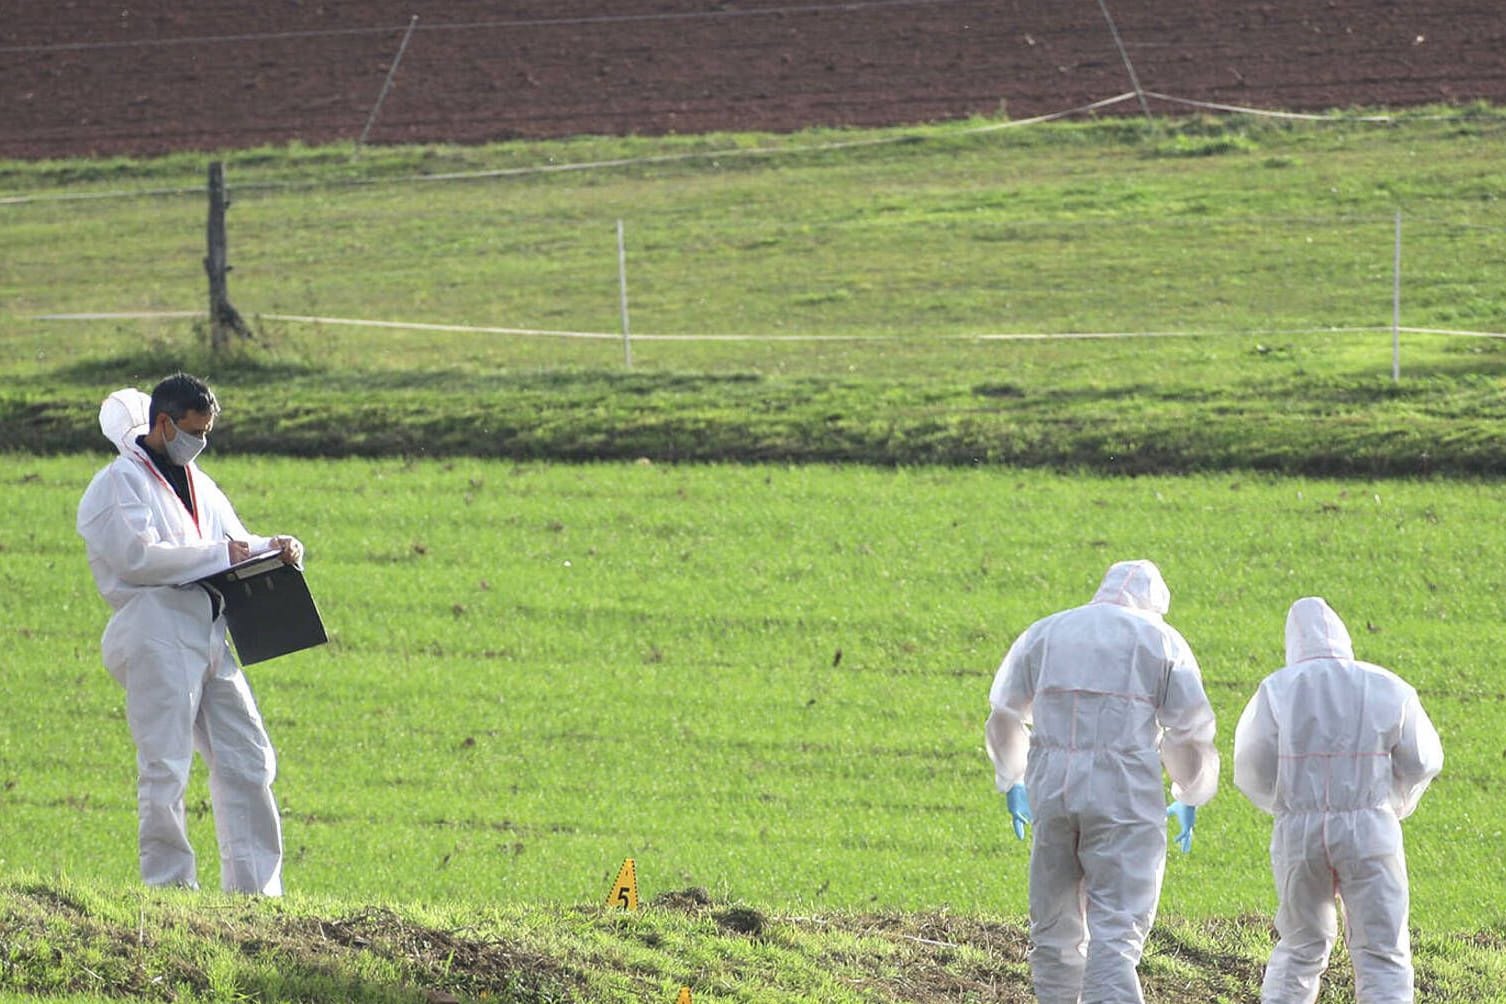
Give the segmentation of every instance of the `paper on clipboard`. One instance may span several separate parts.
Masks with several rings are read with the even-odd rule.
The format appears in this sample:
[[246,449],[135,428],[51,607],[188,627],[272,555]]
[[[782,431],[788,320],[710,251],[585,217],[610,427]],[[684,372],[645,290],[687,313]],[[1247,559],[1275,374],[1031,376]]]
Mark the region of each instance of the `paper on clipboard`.
[[327,642],[327,635],[300,568],[283,562],[279,547],[254,554],[220,572],[197,581],[219,594],[223,600],[223,613],[241,665],[249,665]]
[[222,576],[228,581],[237,581],[253,577],[271,570],[281,562],[281,548],[273,546],[251,555],[233,564],[225,571],[209,578],[218,578]]

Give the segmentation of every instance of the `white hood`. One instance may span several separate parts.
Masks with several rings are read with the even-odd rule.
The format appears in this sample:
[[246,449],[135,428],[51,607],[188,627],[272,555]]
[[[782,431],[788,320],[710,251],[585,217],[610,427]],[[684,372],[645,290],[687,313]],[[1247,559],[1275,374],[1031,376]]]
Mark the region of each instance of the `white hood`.
[[1294,602],[1288,612],[1285,629],[1286,661],[1289,666],[1314,659],[1331,658],[1350,660],[1354,658],[1351,638],[1344,623],[1321,597],[1304,597]]
[[150,395],[133,388],[126,388],[110,394],[101,405],[99,420],[103,434],[123,454],[131,453],[136,437],[149,433]]
[[1093,603],[1107,603],[1163,615],[1169,611],[1170,593],[1160,572],[1153,562],[1141,559],[1118,562],[1110,567],[1093,599]]

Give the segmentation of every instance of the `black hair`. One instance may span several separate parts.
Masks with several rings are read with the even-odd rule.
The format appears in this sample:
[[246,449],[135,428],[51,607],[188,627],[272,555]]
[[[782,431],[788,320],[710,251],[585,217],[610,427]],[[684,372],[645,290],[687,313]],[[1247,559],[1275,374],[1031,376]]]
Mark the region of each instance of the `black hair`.
[[162,380],[152,391],[148,420],[154,425],[159,414],[166,414],[175,422],[183,418],[190,410],[213,416],[219,413],[220,407],[212,390],[203,380],[183,372],[178,372]]

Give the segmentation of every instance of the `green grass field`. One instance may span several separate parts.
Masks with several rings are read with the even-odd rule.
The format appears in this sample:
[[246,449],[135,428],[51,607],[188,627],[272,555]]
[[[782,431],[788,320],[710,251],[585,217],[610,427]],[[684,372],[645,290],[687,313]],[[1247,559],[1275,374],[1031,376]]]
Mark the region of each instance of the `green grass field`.
[[[1446,742],[1449,766],[1407,828],[1415,925],[1436,937],[1500,931],[1503,886],[1495,777],[1501,725],[1492,660],[1504,555],[1487,527],[1503,493],[1493,483],[1335,482],[1220,475],[1129,480],[995,470],[512,464],[494,462],[307,461],[223,458],[208,463],[254,526],[298,532],[309,546],[309,575],[334,637],[330,646],[250,670],[281,757],[290,891],[344,902],[564,908],[601,901],[622,858],[635,857],[644,899],[692,887],[783,915],[944,910],[965,917],[1022,915],[1027,849],[1012,839],[979,739],[990,675],[1011,638],[1037,615],[1087,599],[1109,561],[1134,554],[1158,558],[1174,590],[1172,617],[1198,652],[1221,725],[1219,744],[1227,759],[1234,719],[1261,676],[1281,663],[1284,606],[1299,594],[1322,593],[1350,620],[1361,656],[1395,667],[1417,685]],[[104,618],[70,529],[77,492],[99,457],[15,458],[2,492],[16,518],[5,537],[4,608],[24,655],[0,687],[13,724],[0,742],[5,869],[131,886],[134,873],[132,755],[116,686],[98,666],[95,638]],[[1274,909],[1264,849],[1269,824],[1226,783],[1202,817],[1193,854],[1170,857],[1163,913],[1230,924]],[[207,885],[216,875],[203,777],[189,795]]]
[[[1502,881],[1495,824],[1475,806],[1500,756],[1492,662],[1506,557],[1483,528],[1504,500],[1498,485],[1267,480],[1230,475],[1120,480],[997,471],[369,462],[222,459],[206,466],[236,495],[249,524],[302,535],[333,643],[250,671],[284,762],[279,789],[287,812],[290,885],[370,899],[589,900],[628,855],[652,892],[694,885],[772,905],[1021,912],[1025,848],[1008,836],[979,735],[992,673],[1010,640],[1037,616],[1087,600],[1110,561],[1144,554],[1160,561],[1174,592],[1172,617],[1200,655],[1228,755],[1234,721],[1262,675],[1282,664],[1284,608],[1299,595],[1323,594],[1351,621],[1361,656],[1396,668],[1418,687],[1448,744],[1449,768],[1410,827],[1419,924],[1454,927],[1503,919],[1479,913],[1479,880]],[[98,667],[95,640],[105,618],[72,533],[71,511],[96,458],[22,459],[4,486],[16,527],[5,539],[5,617],[23,642],[27,672],[6,674],[5,703],[27,714],[0,750],[8,782],[0,845],[34,850],[12,867],[128,880],[134,872],[132,759],[117,687]],[[1270,908],[1263,818],[1229,787],[1201,820],[1197,853],[1172,859],[1165,907],[1174,914],[1231,916]],[[212,847],[208,815],[198,813],[199,842]],[[39,748],[27,737],[46,727],[55,739]]]
[[[1475,108],[1383,126],[1190,121],[1154,135],[1126,122],[973,133],[979,122],[884,134],[680,138],[386,151],[351,164],[346,150],[230,154],[232,297],[259,328],[255,343],[211,357],[191,320],[57,322],[36,315],[81,310],[194,309],[202,300],[202,197],[75,198],[112,190],[195,189],[203,159],[1,165],[0,370],[10,447],[0,485],[0,608],[14,644],[0,691],[0,993],[131,991],[152,999],[421,1000],[426,987],[499,1000],[671,1000],[681,984],[703,1000],[1028,1000],[1022,951],[1026,846],[1013,840],[980,743],[988,685],[1006,646],[1033,618],[1088,598],[1111,560],[1154,557],[1173,587],[1172,618],[1200,656],[1227,758],[1235,719],[1260,677],[1281,663],[1285,607],[1301,594],[1324,594],[1349,621],[1360,656],[1395,668],[1417,686],[1444,739],[1448,766],[1406,829],[1423,999],[1499,1000],[1506,889],[1497,777],[1503,753],[1499,645],[1502,348],[1493,338],[1406,334],[1401,384],[1391,383],[1390,262],[1394,211],[1407,218],[1406,325],[1500,331],[1501,116]],[[140,894],[135,885],[133,757],[118,690],[98,662],[104,615],[71,525],[79,493],[106,455],[93,418],[102,394],[180,366],[210,376],[226,407],[205,462],[254,528],[300,534],[332,644],[250,670],[280,756],[290,897],[278,904]],[[1173,854],[1145,978],[1156,1001],[1247,1000],[1269,946],[1268,823],[1231,787],[1228,771],[1189,856]],[[279,312],[611,331],[616,322],[615,218],[628,218],[637,332],[844,335],[841,341],[642,341],[628,372],[618,343],[258,321]],[[664,161],[592,171],[414,184],[410,176],[704,150],[806,145],[837,137],[901,140],[846,150]],[[597,910],[621,861],[634,857],[647,910],[630,918]],[[1135,340],[1001,341],[980,334],[1172,330],[1190,335]],[[189,801],[206,887],[218,881],[203,777]],[[1353,994],[1341,957],[1326,1002]]]

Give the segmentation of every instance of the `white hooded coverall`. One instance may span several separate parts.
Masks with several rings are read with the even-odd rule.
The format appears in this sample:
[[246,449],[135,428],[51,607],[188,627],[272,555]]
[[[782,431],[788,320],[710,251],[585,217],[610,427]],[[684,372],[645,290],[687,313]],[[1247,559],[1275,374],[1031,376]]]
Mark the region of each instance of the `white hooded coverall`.
[[1342,902],[1359,1003],[1413,1001],[1413,978],[1408,929],[1409,894],[1400,821],[1412,812],[1444,763],[1440,739],[1412,687],[1385,668],[1354,660],[1350,635],[1337,614],[1319,597],[1296,600],[1285,621],[1287,665],[1264,680],[1242,714],[1235,733],[1234,782],[1257,807],[1275,816],[1270,853],[1279,902],[1275,925],[1280,939],[1266,967],[1262,1001],[1298,1004],[1315,1001],[1337,931],[1336,896]]
[[1136,969],[1157,910],[1167,845],[1162,765],[1171,777],[1173,797],[1196,807],[1216,793],[1219,758],[1214,746],[1215,716],[1204,693],[1198,664],[1183,637],[1163,620],[1171,597],[1158,568],[1150,561],[1125,561],[1111,566],[1091,603],[1051,615],[1031,625],[1011,646],[992,684],[986,740],[1000,792],[1024,780],[1033,814],[1029,886],[1032,975],[1037,999],[1048,1004],[1143,1001]]
[[224,890],[274,895],[281,894],[282,842],[279,813],[271,791],[276,769],[275,755],[248,684],[228,648],[224,617],[211,619],[211,598],[194,580],[229,567],[228,539],[248,542],[253,552],[268,546],[269,538],[249,534],[220,488],[192,462],[186,470],[196,511],[192,514],[135,439],[148,431],[148,395],[131,388],[113,393],[100,408],[101,428],[121,454],[95,476],[80,501],[77,524],[98,589],[114,611],[102,637],[102,661],[125,690],[127,719],[137,748],[140,873],[146,884],[197,887],[196,859],[186,831],[184,798],[195,748],[207,762]]

